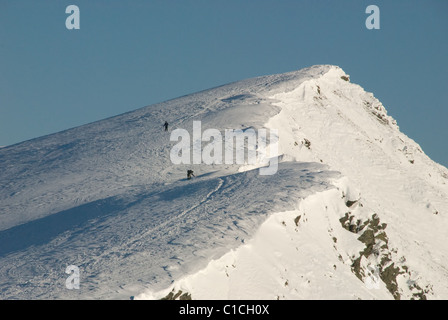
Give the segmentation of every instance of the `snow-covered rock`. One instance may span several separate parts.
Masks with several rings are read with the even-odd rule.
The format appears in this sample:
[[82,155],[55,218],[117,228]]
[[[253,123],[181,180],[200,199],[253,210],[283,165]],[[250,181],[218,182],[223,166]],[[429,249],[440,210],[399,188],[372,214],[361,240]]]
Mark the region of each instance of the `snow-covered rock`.
[[[430,160],[416,143],[400,132],[396,122],[377,99],[357,85],[337,66],[323,65],[283,74],[248,79],[143,108],[125,114],[29,141],[0,150],[0,191],[0,297],[4,299],[67,298],[141,298],[186,297],[194,299],[328,299],[412,299],[448,297],[448,246],[445,242],[448,228],[448,169]],[[201,121],[202,129],[278,129],[280,160],[278,173],[264,177],[247,165],[225,164],[174,165],[169,158],[174,143],[163,129],[164,121],[169,121],[169,131],[179,128],[191,130],[194,121]],[[68,290],[65,285],[68,265],[76,265],[80,271],[80,289]],[[186,180],[186,169],[194,169],[196,176],[193,180]]]

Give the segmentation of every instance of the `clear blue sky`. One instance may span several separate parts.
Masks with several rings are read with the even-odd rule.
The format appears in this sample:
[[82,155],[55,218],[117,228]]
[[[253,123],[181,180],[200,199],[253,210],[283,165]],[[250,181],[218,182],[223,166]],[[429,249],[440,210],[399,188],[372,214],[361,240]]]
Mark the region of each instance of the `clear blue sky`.
[[[418,142],[429,157],[448,167],[448,107],[448,0],[396,0],[392,1],[360,0],[321,1],[317,0],[159,0],[87,0],[0,0],[0,145],[7,145],[87,123],[194,92],[250,77],[291,71],[317,64],[337,64],[351,75],[352,82],[358,83],[377,97],[397,121],[402,131]],[[366,7],[375,3],[380,9],[380,30],[369,30],[365,27]],[[73,3],[80,8],[80,30],[67,30],[65,8]]]

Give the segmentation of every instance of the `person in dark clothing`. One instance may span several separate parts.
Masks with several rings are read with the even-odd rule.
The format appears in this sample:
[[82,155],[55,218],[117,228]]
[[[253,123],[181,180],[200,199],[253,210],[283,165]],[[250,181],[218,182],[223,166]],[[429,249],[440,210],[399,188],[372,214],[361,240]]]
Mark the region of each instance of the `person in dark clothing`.
[[163,125],[165,129],[165,131],[168,131],[168,123],[169,122],[165,121],[164,125]]
[[195,177],[193,170],[187,170],[187,179],[191,179],[191,177]]

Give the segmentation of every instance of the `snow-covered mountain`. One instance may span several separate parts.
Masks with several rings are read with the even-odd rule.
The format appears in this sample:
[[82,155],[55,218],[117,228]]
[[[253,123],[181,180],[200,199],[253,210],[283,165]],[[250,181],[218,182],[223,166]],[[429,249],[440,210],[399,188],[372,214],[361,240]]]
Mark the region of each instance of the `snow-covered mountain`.
[[[142,299],[177,298],[210,299],[448,299],[448,169],[430,160],[415,142],[400,132],[396,122],[374,96],[352,82],[340,67],[323,65],[288,73],[248,79],[150,106],[115,117],[0,149],[0,299],[127,299],[131,296]],[[201,121],[202,129],[278,130],[279,165],[276,175],[260,175],[256,165],[234,164],[174,164],[169,157],[175,142],[170,140],[170,134],[176,127],[192,131],[194,121]],[[65,268],[76,265],[80,270],[79,289],[67,289]],[[196,178],[186,180],[186,169],[194,169]],[[169,121],[169,132],[162,129],[165,121]]]

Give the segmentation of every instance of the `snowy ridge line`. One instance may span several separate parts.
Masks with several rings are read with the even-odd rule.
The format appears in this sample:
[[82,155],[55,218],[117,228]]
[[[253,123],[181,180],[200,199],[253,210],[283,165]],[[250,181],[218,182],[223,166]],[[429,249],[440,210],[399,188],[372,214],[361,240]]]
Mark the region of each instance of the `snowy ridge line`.
[[[0,229],[10,228],[16,223],[23,223],[32,219],[73,207],[72,198],[83,199],[84,203],[119,194],[122,185],[114,178],[119,178],[123,184],[142,185],[149,183],[145,177],[149,174],[151,179],[157,178],[159,182],[166,181],[166,177],[159,177],[150,171],[156,165],[168,167],[163,148],[158,142],[163,136],[159,129],[164,120],[170,119],[170,127],[190,127],[184,122],[179,122],[175,119],[192,120],[196,117],[206,118],[213,128],[239,128],[242,121],[257,127],[263,124],[274,113],[272,105],[268,104],[262,106],[257,103],[242,101],[239,105],[246,107],[253,106],[247,112],[240,108],[229,113],[231,122],[216,114],[227,110],[232,104],[221,102],[222,98],[253,91],[256,96],[265,96],[260,90],[273,89],[270,85],[273,81],[279,82],[274,90],[283,90],[279,80],[283,79],[287,87],[292,89],[295,83],[301,83],[303,77],[311,77],[326,72],[331,66],[318,66],[289,73],[244,80],[241,84],[237,82],[153,105],[78,127],[20,143],[2,150],[0,158],[6,170],[2,172],[2,181],[9,181],[10,185],[4,192],[0,193],[0,202],[5,210],[0,211],[3,218],[0,224]],[[101,188],[89,186],[100,182]],[[14,216],[14,212],[21,212],[20,217]],[[146,141],[145,137],[152,137],[152,141]],[[206,113],[204,107],[211,111]],[[133,168],[141,168],[139,172]],[[33,215],[28,214],[32,209]],[[154,165],[147,165],[151,161]],[[34,187],[34,192],[29,191]]]
[[[12,252],[1,258],[0,279],[3,284],[32,280],[33,288],[16,290],[14,285],[2,287],[1,294],[4,298],[14,296],[26,297],[35,296],[65,298],[125,298],[146,287],[165,287],[180,275],[197,270],[212,258],[216,258],[247,240],[269,213],[282,208],[291,208],[290,200],[328,187],[326,180],[338,174],[322,170],[326,166],[310,163],[281,163],[278,174],[269,178],[259,176],[256,170],[219,177],[204,178],[190,183],[181,180],[174,185],[167,185],[162,192],[144,191],[103,202],[100,210],[109,214],[81,224],[61,234],[49,242]],[[67,263],[79,266],[84,279],[78,292],[68,291],[62,286],[55,285],[61,277],[62,267],[58,272],[58,266],[63,266]],[[292,183],[292,177],[301,181],[297,186]],[[197,198],[203,198],[198,206]]]
[[[259,227],[253,237],[240,246],[209,262],[205,268],[176,280],[168,287],[160,291],[146,290],[135,297],[135,299],[168,299],[219,300],[235,299],[248,300],[342,299],[391,299],[399,297],[403,299],[426,298],[433,294],[432,287],[417,273],[409,269],[404,259],[398,257],[394,248],[386,248],[388,257],[384,265],[372,255],[372,257],[359,255],[363,248],[362,231],[359,239],[353,238],[354,231],[348,229],[343,222],[348,209],[354,210],[358,217],[375,216],[370,208],[362,205],[362,197],[352,201],[348,199],[358,193],[346,177],[334,181],[334,187],[328,190],[317,192],[298,201],[296,210],[272,213]],[[405,271],[390,275],[388,270],[395,265]],[[383,233],[377,238],[387,240],[387,236]],[[382,269],[376,273],[369,271],[378,267]],[[359,268],[359,257],[364,264]]]
[[[414,280],[408,280],[417,287],[411,289],[400,283],[388,287],[399,286],[405,293],[395,294],[393,298],[415,299],[447,297],[448,293],[446,266],[448,262],[448,249],[442,235],[448,227],[448,169],[434,162],[426,156],[417,143],[400,132],[396,121],[388,115],[383,105],[370,93],[366,92],[359,86],[346,81],[349,77],[339,68],[335,67],[320,78],[305,81],[293,91],[275,94],[269,98],[282,110],[267,123],[267,128],[280,128],[280,152],[289,158],[301,161],[321,161],[350,179],[363,195],[364,205],[368,204],[380,221],[387,225],[388,245],[402,253],[390,267],[389,274],[407,275],[407,268],[424,279],[419,286]],[[398,268],[400,260],[406,259],[406,269]],[[372,220],[372,217],[363,217],[362,221]],[[389,259],[389,253],[383,259]]]
[[[414,141],[399,131],[398,125],[374,96],[350,81],[350,77],[339,67],[323,65],[283,74],[248,79],[164,102],[90,124],[0,149],[0,181],[0,297],[4,299],[124,299],[144,293],[151,297],[162,292],[178,298],[221,297],[227,298],[300,299],[338,297],[350,299],[436,299],[448,297],[448,249],[445,235],[448,228],[448,169],[433,162]],[[192,128],[192,121],[201,121],[203,129],[279,129],[279,169],[276,175],[262,177],[248,165],[173,165],[169,155],[173,145],[162,126],[167,120],[170,128]],[[66,265],[79,266],[82,282],[79,290],[66,290]],[[185,172],[194,169],[196,178],[186,181]]]

